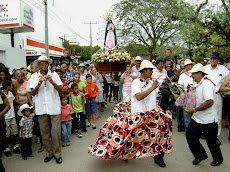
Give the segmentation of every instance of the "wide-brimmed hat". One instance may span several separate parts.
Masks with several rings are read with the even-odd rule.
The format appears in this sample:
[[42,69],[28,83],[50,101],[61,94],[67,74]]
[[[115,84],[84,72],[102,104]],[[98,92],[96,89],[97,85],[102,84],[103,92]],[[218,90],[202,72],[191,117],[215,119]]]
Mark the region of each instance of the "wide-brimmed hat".
[[80,67],[85,67],[84,63],[80,63],[79,66]]
[[184,62],[184,66],[191,64],[193,64],[193,63],[190,59],[186,59]]
[[136,56],[135,59],[135,61],[142,61],[142,58],[140,56]]
[[194,65],[192,69],[189,71],[187,72],[192,73],[201,72],[207,75],[207,74],[204,69],[204,67],[201,63],[197,63],[199,64]]
[[153,69],[154,67],[152,63],[148,60],[143,60],[140,66],[139,72],[140,71],[144,69]]
[[214,58],[221,59],[221,58],[218,52],[212,52],[212,54],[208,57],[210,58]]
[[34,65],[38,65],[39,62],[45,61],[49,63],[49,66],[53,61],[53,60],[45,56],[41,56],[36,60],[34,61]]
[[18,115],[21,116],[23,116],[22,111],[26,109],[32,109],[33,107],[32,105],[31,108],[28,104],[24,104],[22,105],[21,105],[18,111]]

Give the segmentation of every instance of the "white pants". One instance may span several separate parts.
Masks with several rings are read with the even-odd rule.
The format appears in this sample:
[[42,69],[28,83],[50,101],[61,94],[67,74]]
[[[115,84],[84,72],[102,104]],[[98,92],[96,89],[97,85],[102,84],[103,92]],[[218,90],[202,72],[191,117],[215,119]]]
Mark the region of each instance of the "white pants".
[[218,116],[218,137],[219,137],[221,133],[222,119],[222,111],[223,103],[223,99],[220,93],[216,94],[216,101]]
[[131,100],[131,92],[128,92],[122,91],[123,95],[123,101],[126,102],[130,102]]

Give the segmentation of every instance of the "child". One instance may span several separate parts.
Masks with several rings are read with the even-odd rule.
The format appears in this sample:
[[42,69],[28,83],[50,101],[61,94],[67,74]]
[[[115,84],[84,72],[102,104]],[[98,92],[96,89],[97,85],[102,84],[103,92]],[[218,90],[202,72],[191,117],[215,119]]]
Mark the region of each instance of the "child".
[[92,76],[89,74],[87,74],[86,77],[86,85],[89,93],[86,97],[86,115],[88,115],[88,122],[87,127],[90,127],[91,125],[91,116],[93,117],[93,121],[92,128],[95,129],[96,129],[96,116],[98,113],[98,109],[97,105],[99,93],[99,89],[94,82],[93,84],[92,81]]
[[33,123],[33,119],[34,115],[33,111],[33,107],[29,107],[29,105],[28,104],[24,104],[20,106],[18,113],[19,116],[23,116],[22,117],[19,123],[20,129],[19,135],[21,139],[20,138],[21,144],[21,149],[22,159],[26,160],[28,155],[30,157],[31,157],[35,156],[32,153],[32,141]]
[[85,102],[84,97],[79,94],[78,84],[74,83],[71,86],[71,87],[73,94],[71,96],[71,105],[74,111],[75,114],[76,112],[76,115],[74,115],[74,121],[73,119],[74,125],[75,127],[76,125],[77,130],[77,134],[79,138],[82,138],[81,129],[82,131],[82,124],[83,120],[85,120],[84,116],[82,115],[85,115]]
[[64,79],[63,81],[63,76],[64,76],[63,72],[59,69],[56,69],[55,71],[59,76],[63,84],[62,89],[61,95],[62,94],[68,94],[69,92],[68,86],[65,81]]
[[15,98],[11,91],[9,90],[12,90],[12,82],[9,80],[7,80],[2,83],[3,88],[3,92],[6,96],[10,104],[10,110],[5,114],[6,130],[6,146],[5,151],[4,151],[6,156],[9,157],[11,156],[11,153],[9,147],[9,143],[10,137],[12,134],[13,138],[13,152],[17,153],[15,154],[20,154],[20,151],[17,143],[18,133],[18,128],[16,122],[15,114],[14,109],[13,102]]
[[69,146],[70,146],[71,133],[72,123],[72,119],[71,115],[74,114],[74,113],[71,106],[68,104],[67,103],[67,99],[66,95],[62,94],[60,95],[61,105],[61,122],[62,138],[62,147]]

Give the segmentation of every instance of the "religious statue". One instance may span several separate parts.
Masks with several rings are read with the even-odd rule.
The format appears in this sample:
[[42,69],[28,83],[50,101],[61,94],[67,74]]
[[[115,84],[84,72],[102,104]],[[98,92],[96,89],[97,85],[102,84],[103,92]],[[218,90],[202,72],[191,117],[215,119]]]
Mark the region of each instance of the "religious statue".
[[105,37],[104,46],[105,44],[105,49],[111,50],[116,48],[117,44],[116,31],[115,27],[112,21],[113,20],[109,20],[106,27]]

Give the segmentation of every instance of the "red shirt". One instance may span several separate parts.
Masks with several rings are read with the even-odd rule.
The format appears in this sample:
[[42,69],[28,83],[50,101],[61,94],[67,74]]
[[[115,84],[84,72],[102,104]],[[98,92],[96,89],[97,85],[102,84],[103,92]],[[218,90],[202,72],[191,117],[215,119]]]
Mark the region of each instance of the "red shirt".
[[72,119],[71,115],[68,115],[66,118],[66,114],[72,111],[72,109],[71,105],[67,104],[64,108],[61,104],[61,121],[67,121]]
[[86,96],[84,97],[88,99],[96,97],[96,92],[100,91],[99,90],[99,89],[95,83],[91,83],[89,86],[86,82],[86,86],[88,90],[89,94]]

